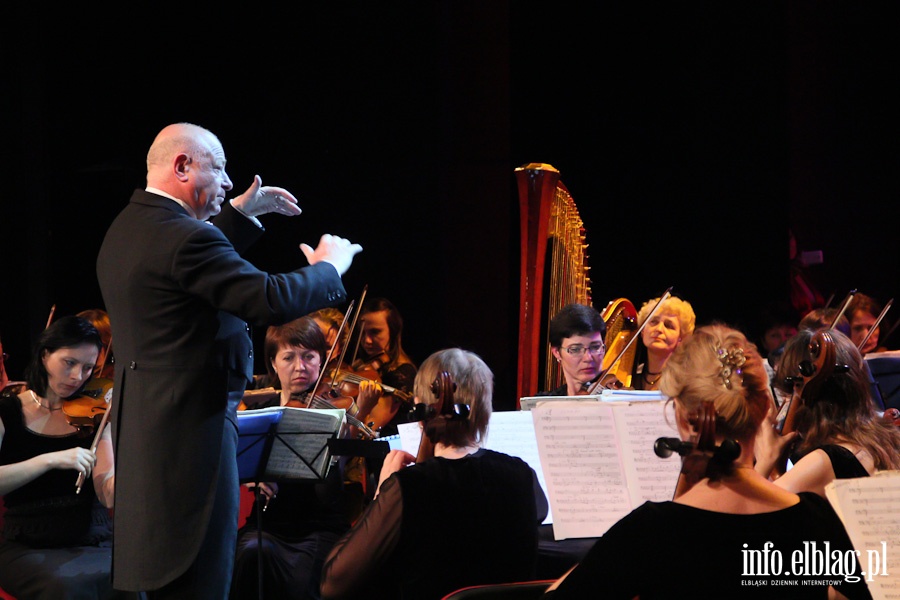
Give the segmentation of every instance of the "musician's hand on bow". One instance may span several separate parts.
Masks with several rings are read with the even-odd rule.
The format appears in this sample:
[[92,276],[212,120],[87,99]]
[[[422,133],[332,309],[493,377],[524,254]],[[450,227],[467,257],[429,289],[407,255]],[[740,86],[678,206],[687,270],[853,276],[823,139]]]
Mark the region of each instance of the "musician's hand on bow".
[[318,246],[314,249],[305,243],[299,246],[311,266],[319,262],[328,262],[335,267],[339,275],[343,275],[349,268],[355,255],[363,250],[361,245],[351,243],[347,239],[325,233],[320,239]]
[[86,477],[89,476],[97,460],[96,454],[92,451],[85,448],[77,447],[55,452],[51,452],[43,455],[47,461],[47,466],[52,469],[69,469],[74,470],[82,474]]
[[275,213],[287,216],[295,216],[300,215],[302,211],[299,206],[296,197],[284,188],[271,186],[262,186],[261,176],[256,175],[253,182],[246,192],[235,198],[231,201],[232,205],[245,215],[252,217],[257,217],[264,214]]
[[777,411],[774,402],[772,402],[765,418],[758,430],[755,441],[755,470],[766,477],[770,477],[778,464],[782,461],[789,449],[798,438],[800,432],[794,431],[784,435],[779,434],[776,421]]

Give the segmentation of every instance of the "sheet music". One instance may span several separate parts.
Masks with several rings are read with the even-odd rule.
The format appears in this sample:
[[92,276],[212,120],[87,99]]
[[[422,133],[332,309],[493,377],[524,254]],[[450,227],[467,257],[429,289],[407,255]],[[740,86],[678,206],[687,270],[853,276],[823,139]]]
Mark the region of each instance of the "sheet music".
[[421,422],[411,422],[398,424],[398,434],[400,438],[400,445],[401,449],[415,456],[417,456],[422,434]]
[[289,407],[258,408],[258,412],[269,411],[282,411],[282,417],[278,423],[275,436],[262,478],[263,482],[281,479],[322,479],[326,477],[332,459],[327,448],[328,440],[336,436],[344,421],[345,413],[344,409],[308,409]]
[[900,471],[884,471],[870,477],[836,480],[826,486],[826,495],[843,522],[855,549],[859,553],[858,560],[874,600],[900,599]]
[[680,459],[659,459],[653,452],[653,442],[659,437],[674,435],[664,416],[664,401],[642,401],[615,403],[555,402],[537,406],[531,411],[540,458],[554,516],[554,536],[559,539],[601,536],[616,522],[645,500],[672,498],[680,469]]
[[[499,411],[492,414],[484,447],[499,452],[520,458],[535,470],[540,485],[549,500],[549,495],[542,468],[535,435],[534,424],[531,414],[527,411]],[[552,510],[550,510],[544,524],[552,523]]]
[[[645,501],[664,501],[672,499],[681,467],[680,457],[675,453],[667,459],[662,459],[656,456],[652,449],[656,440],[660,437],[678,437],[678,431],[674,424],[673,405],[662,402],[641,402],[628,405],[614,406],[616,424],[628,488],[632,507],[635,508]],[[668,408],[669,426],[661,418],[661,414],[665,415]]]

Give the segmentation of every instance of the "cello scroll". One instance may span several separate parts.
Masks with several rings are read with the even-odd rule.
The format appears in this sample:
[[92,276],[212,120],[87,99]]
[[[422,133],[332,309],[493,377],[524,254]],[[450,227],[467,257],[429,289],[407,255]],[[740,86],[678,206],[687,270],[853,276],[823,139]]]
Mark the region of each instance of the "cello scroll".
[[673,499],[676,499],[693,487],[697,482],[707,477],[714,477],[725,470],[741,453],[740,444],[735,440],[725,439],[718,447],[715,442],[715,430],[716,410],[712,401],[703,401],[697,411],[687,418],[692,430],[689,441],[685,442],[677,438],[658,438],[654,445],[654,453],[661,458],[666,458],[675,452],[682,456],[682,466]]

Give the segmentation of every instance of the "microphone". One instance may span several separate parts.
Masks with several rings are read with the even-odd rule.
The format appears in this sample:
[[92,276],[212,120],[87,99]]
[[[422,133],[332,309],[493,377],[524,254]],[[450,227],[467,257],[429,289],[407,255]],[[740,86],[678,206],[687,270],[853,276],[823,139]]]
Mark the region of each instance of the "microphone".
[[661,458],[668,458],[674,451],[681,456],[687,455],[694,449],[694,445],[689,442],[685,442],[678,438],[659,437],[654,444],[654,453]]

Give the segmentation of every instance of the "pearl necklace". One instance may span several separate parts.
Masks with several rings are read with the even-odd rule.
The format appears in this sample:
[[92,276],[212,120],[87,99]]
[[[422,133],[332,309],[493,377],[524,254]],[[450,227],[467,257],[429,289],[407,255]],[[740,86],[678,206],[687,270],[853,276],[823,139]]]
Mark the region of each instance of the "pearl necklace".
[[58,411],[61,410],[62,406],[56,407],[45,406],[38,398],[33,390],[29,390],[33,400],[38,406],[50,412]]

